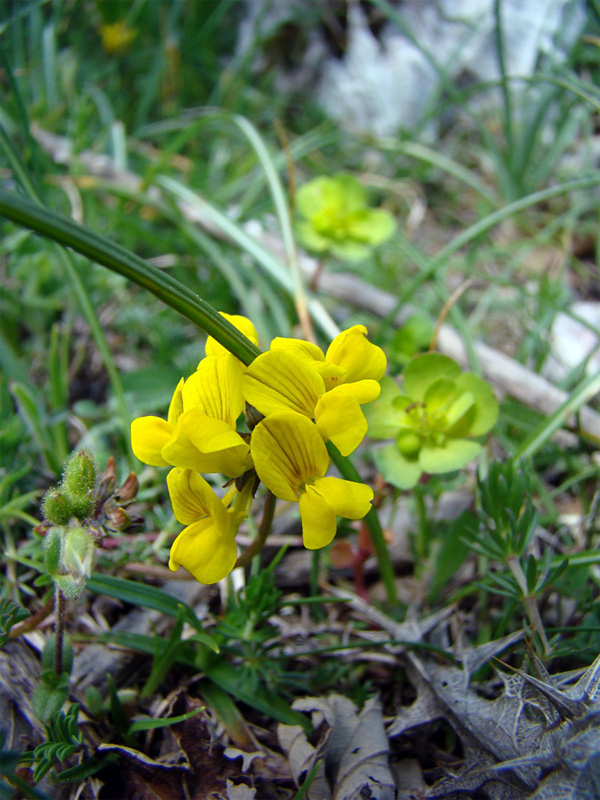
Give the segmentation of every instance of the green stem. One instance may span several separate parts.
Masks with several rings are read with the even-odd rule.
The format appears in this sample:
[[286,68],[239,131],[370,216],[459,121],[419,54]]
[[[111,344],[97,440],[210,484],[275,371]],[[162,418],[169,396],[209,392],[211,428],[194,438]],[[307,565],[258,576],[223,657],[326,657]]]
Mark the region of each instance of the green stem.
[[536,598],[529,590],[527,580],[519,559],[517,556],[510,556],[508,560],[508,565],[512,572],[515,579],[521,590],[523,604],[533,630],[539,636],[543,649],[543,654],[546,658],[550,653],[550,647],[537,604]]
[[0,195],[0,214],[10,220],[77,252],[150,291],[163,302],[173,308],[214,338],[247,366],[260,352],[258,348],[206,302],[170,275],[148,264],[141,258],[119,245],[63,216],[29,202],[16,194],[6,191]]
[[416,485],[413,490],[413,495],[417,512],[418,526],[416,545],[416,553],[418,565],[427,558],[429,551],[429,542],[430,538],[429,531],[429,524],[423,490],[420,485]]
[[55,671],[57,675],[61,675],[63,670],[63,650],[66,610],[66,605],[65,596],[57,586],[55,592],[56,629],[55,656]]
[[[375,508],[372,507],[363,520],[368,528],[378,563],[381,576],[389,603],[396,606],[400,604],[396,587],[394,570],[379,518]],[[362,482],[359,473],[349,459],[342,456],[334,445],[329,441],[327,448],[332,459],[344,479],[356,482]]]
[[239,557],[235,565],[235,568],[246,566],[254,556],[261,552],[272,527],[277,498],[268,490],[265,499],[261,521],[255,538],[252,542]]

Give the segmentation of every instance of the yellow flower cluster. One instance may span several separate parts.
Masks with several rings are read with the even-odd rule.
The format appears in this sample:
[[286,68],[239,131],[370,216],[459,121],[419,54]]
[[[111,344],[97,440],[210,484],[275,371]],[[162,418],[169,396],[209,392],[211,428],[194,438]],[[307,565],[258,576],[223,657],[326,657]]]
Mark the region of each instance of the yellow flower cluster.
[[[259,355],[248,368],[212,338],[207,341],[205,358],[201,360],[195,373],[176,387],[166,421],[157,417],[140,417],[132,423],[132,445],[135,455],[146,464],[173,467],[166,480],[176,519],[186,526],[172,546],[169,565],[173,571],[182,565],[202,583],[216,583],[233,569],[237,555],[235,536],[242,520],[247,516],[258,479],[279,499],[299,503],[304,545],[311,550],[330,544],[336,529],[336,515],[359,520],[368,512],[374,492],[366,485],[326,475],[330,462],[325,442],[330,441],[346,456],[361,443],[368,426],[360,405],[373,401],[380,393],[379,381],[386,370],[386,357],[382,350],[367,340],[365,326],[357,325],[337,335],[325,354],[315,345],[301,340],[274,338],[269,351]],[[220,473],[235,480],[221,499],[200,473]],[[258,336],[251,322],[242,316],[223,315],[256,345]],[[248,432],[238,432],[238,419],[244,409]]]

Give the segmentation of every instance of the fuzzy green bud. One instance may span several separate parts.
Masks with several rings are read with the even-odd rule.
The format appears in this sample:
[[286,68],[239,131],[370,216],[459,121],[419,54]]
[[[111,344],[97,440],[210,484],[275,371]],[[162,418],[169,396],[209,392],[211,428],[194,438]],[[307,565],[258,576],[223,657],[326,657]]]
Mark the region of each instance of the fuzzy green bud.
[[58,574],[60,563],[61,549],[64,532],[62,528],[51,528],[46,534],[43,541],[45,566],[49,575],[54,576]]
[[65,495],[58,489],[53,488],[48,491],[44,497],[42,507],[43,513],[46,520],[54,525],[63,525],[67,523],[71,517],[72,513],[69,501]]
[[407,458],[413,458],[417,456],[422,445],[422,438],[417,434],[408,430],[401,430],[396,439],[399,452]]
[[94,540],[88,531],[80,527],[74,527],[66,530],[63,546],[61,562],[64,571],[70,576],[77,579],[83,579],[87,578],[91,575],[95,548]]
[[86,494],[88,495],[69,496],[70,507],[72,516],[77,518],[79,520],[84,520],[91,516],[94,505],[93,497],[91,493]]
[[75,453],[68,462],[65,469],[63,480],[63,485],[68,494],[74,498],[82,496],[88,497],[92,494],[95,488],[97,471],[95,462],[91,454],[87,450],[82,450]]
[[56,575],[53,579],[56,586],[64,595],[68,599],[75,599],[80,597],[85,587],[85,582],[79,578],[74,578],[69,575]]

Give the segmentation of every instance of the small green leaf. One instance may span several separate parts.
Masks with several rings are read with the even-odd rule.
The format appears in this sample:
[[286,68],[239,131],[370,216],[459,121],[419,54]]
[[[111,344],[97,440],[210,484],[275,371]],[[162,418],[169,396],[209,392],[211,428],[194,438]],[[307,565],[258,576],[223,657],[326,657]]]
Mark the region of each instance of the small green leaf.
[[368,436],[373,439],[389,439],[394,438],[404,417],[404,408],[412,402],[409,397],[404,397],[395,381],[390,376],[384,376],[380,382],[381,392],[378,398],[364,407],[364,411],[368,424]]
[[178,716],[167,718],[161,718],[157,719],[149,718],[141,718],[133,721],[130,725],[128,731],[128,735],[144,731],[167,727],[182,722],[195,716],[205,709],[202,706],[191,711]]
[[69,684],[69,677],[68,673],[63,673],[59,676],[52,670],[48,670],[42,673],[40,685],[36,688],[33,697],[33,706],[36,716],[43,722],[48,722],[60,711],[68,696]]
[[419,463],[418,459],[411,459],[407,458],[400,453],[395,443],[374,451],[373,456],[377,468],[387,482],[402,489],[409,489],[414,487],[417,483],[422,473],[422,469]]
[[404,388],[407,394],[414,401],[423,401],[427,389],[435,380],[445,377],[452,379],[457,377],[460,373],[460,366],[450,358],[444,355],[436,353],[426,353],[414,357],[407,365],[404,372]]
[[477,437],[487,433],[497,421],[499,409],[497,400],[491,386],[485,380],[472,373],[466,372],[460,374],[455,381],[459,388],[472,394],[474,398],[474,413],[469,415],[468,430],[460,427],[460,422],[452,431],[452,435],[458,436],[465,435]]
[[0,598],[0,647],[4,646],[8,640],[10,630],[15,625],[29,617],[29,614],[26,609],[20,607],[11,600],[7,598]]
[[438,474],[462,469],[480,453],[481,445],[476,442],[463,439],[447,439],[442,447],[425,441],[419,455],[419,463],[423,471],[432,474]]
[[158,588],[140,583],[106,575],[96,575],[88,579],[86,586],[92,591],[119,599],[124,602],[157,610],[171,617],[177,617],[180,612],[180,606],[185,609],[184,619],[196,629],[200,628],[200,623],[192,608],[188,605],[180,601]]

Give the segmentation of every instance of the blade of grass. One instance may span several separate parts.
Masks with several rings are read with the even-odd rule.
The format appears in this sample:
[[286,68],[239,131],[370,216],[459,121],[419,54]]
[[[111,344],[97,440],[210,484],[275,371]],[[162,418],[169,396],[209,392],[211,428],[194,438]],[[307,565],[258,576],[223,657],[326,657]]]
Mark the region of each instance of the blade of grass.
[[78,252],[93,261],[124,276],[133,282],[149,290],[163,302],[176,310],[218,341],[244,363],[249,364],[260,352],[251,342],[207,303],[169,275],[149,264],[123,247],[61,215],[36,205],[11,192],[4,192],[0,197],[0,214],[11,220]]
[[494,208],[497,204],[497,200],[489,189],[468,169],[464,167],[453,159],[424,145],[413,142],[397,142],[393,140],[380,140],[378,143],[382,148],[417,159],[438,168],[472,188]]
[[406,304],[420,286],[438,271],[444,269],[453,254],[496,226],[507,219],[537,204],[569,192],[587,189],[600,185],[600,172],[596,172],[584,178],[566,182],[531,194],[513,202],[493,212],[467,228],[451,240],[429,263],[413,280],[402,296]]
[[600,373],[589,375],[573,391],[567,400],[549,417],[543,421],[521,445],[515,453],[515,458],[528,458],[535,454],[564,424],[569,417],[576,412],[593,396],[600,391]]
[[[221,211],[183,184],[167,176],[158,176],[156,182],[169,193],[188,203],[219,228],[226,236],[254,258],[276,282],[280,284],[292,296],[294,292],[294,283],[284,265],[255,239],[244,231],[242,227],[231,220]],[[315,321],[326,335],[333,339],[340,330],[319,301],[312,297],[308,302],[308,307]]]
[[[106,368],[116,399],[126,450],[130,464],[133,466],[133,457],[127,432],[129,427],[130,416],[121,380],[101,325],[88,293],[82,280],[72,254],[62,248],[57,248],[57,256],[74,289],[81,310],[88,325]],[[41,198],[27,170],[21,160],[12,142],[0,124],[0,144],[8,158],[19,182],[26,194],[34,202],[29,205],[43,214],[45,210],[41,203]],[[3,193],[4,199],[8,193]],[[19,200],[18,195],[13,196]]]

